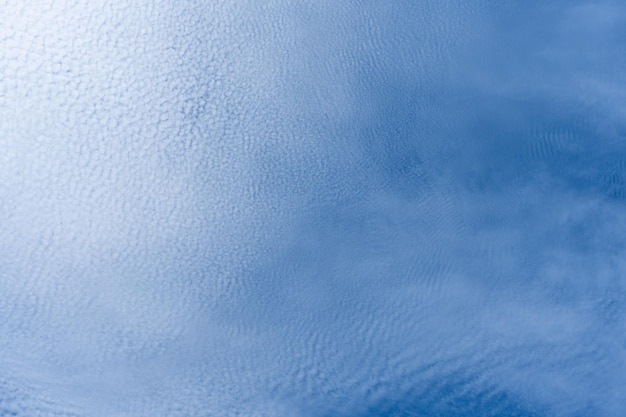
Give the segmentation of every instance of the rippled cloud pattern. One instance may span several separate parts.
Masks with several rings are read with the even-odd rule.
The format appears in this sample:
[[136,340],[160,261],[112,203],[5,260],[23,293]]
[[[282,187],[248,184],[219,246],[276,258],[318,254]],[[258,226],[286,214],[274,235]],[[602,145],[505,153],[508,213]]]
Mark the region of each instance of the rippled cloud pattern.
[[0,416],[22,417],[211,417],[407,417],[411,416],[618,417],[626,415],[626,5],[623,1],[367,0],[60,1],[2,2],[0,11]]

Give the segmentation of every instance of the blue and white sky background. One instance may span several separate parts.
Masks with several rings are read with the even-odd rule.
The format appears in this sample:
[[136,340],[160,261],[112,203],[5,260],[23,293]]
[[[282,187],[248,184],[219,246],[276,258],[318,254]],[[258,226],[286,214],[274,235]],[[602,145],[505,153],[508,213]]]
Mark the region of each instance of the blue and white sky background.
[[621,1],[367,0],[45,1],[0,3],[0,416],[31,417],[205,417],[407,417],[411,416],[618,417],[626,415],[626,3]]

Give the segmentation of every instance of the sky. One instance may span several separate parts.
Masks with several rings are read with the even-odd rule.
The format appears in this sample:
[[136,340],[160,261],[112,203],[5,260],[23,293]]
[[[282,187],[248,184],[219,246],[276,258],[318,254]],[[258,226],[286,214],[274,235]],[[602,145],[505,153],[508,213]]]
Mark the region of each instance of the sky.
[[0,3],[0,286],[0,417],[146,417],[150,416],[355,417],[502,416],[517,417],[622,416],[626,406],[626,7],[621,1],[366,0],[118,1],[37,1]]

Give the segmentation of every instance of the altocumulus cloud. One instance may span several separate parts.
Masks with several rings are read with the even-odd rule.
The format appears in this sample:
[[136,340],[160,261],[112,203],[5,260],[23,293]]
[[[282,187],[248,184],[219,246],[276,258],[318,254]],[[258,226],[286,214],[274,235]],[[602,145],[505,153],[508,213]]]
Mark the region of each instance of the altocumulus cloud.
[[620,416],[626,408],[625,244],[626,208],[625,6],[616,1],[495,2],[491,1],[272,1],[228,2],[37,2],[1,4],[0,153],[0,415],[22,416],[472,416]]

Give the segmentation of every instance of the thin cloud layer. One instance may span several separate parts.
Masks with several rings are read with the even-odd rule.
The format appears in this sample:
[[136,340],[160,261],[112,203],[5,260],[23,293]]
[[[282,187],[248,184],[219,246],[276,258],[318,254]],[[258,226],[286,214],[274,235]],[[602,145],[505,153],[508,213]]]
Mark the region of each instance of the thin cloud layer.
[[199,2],[175,4],[56,4],[2,5],[0,15],[8,24],[0,33],[3,68],[0,97],[0,415],[103,416],[524,416],[618,416],[626,407],[624,239],[626,212],[622,39],[626,9],[618,2],[434,2]]

